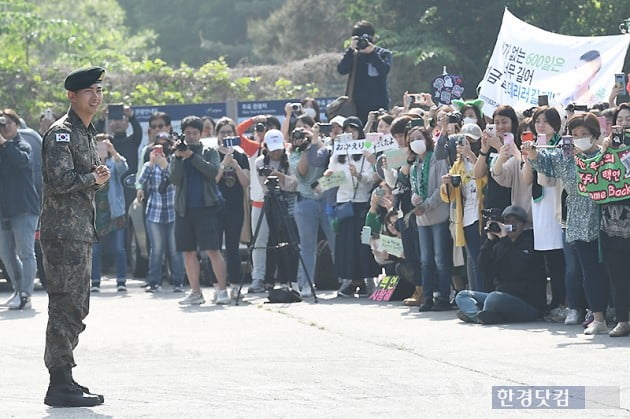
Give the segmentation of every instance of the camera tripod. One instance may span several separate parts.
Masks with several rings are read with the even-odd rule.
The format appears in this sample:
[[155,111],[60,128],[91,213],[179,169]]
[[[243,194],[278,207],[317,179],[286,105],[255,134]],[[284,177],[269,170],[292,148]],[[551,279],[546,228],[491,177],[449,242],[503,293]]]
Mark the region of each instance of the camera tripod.
[[[313,295],[315,304],[318,300],[313,283],[307,270],[299,248],[299,240],[295,225],[291,221],[291,217],[288,211],[287,203],[278,184],[278,178],[274,176],[269,176],[264,184],[268,187],[264,197],[264,203],[262,213],[258,219],[249,248],[250,261],[252,261],[253,249],[275,249],[288,250],[289,256],[298,257]],[[256,242],[264,219],[268,221],[269,237],[274,245],[261,247],[255,247]],[[245,278],[242,276],[235,304],[238,305]],[[287,264],[284,254],[280,259],[280,263]],[[291,278],[287,278],[289,288],[292,282]]]

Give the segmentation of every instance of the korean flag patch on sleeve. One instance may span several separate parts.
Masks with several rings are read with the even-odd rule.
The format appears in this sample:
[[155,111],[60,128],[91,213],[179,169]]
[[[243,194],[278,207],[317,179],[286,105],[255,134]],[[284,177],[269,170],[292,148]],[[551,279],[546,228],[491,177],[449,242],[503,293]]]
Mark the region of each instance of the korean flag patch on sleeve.
[[56,142],[70,143],[70,134],[68,133],[57,133],[56,135],[55,133],[55,138]]

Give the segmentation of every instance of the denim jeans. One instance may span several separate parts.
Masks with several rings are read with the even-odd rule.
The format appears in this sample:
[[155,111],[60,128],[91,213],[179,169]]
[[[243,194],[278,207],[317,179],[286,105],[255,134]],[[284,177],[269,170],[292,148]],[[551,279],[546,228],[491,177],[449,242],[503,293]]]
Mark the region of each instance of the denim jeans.
[[226,253],[227,281],[232,284],[240,284],[241,280],[241,264],[239,248],[241,232],[244,219],[244,213],[242,204],[239,206],[227,207],[221,212],[219,226],[221,236],[225,236],[224,241]]
[[267,221],[262,208],[252,207],[251,218],[252,234],[256,235],[256,230],[260,217],[263,217],[258,234],[256,237],[256,241],[253,246],[252,255],[252,279],[263,281],[265,278],[266,258],[267,248],[269,237],[269,229]]
[[[108,234],[114,249],[114,253],[116,266],[117,281],[117,285],[126,285],[127,263],[127,259],[125,245],[125,228],[121,228]],[[102,251],[103,246],[101,242],[93,243],[92,268],[91,277],[93,286],[100,286],[101,278],[101,273]]]
[[421,266],[423,289],[425,300],[432,300],[437,281],[437,288],[440,294],[440,299],[447,301],[449,300],[451,288],[451,270],[452,264],[449,249],[451,245],[449,240],[450,234],[447,220],[445,222],[429,226],[419,226],[418,228],[421,253]]
[[467,290],[463,290],[458,293],[455,299],[457,306],[465,315],[478,322],[477,315],[480,311],[487,311],[499,314],[508,322],[519,322],[534,321],[539,317],[539,313],[537,309],[522,299],[507,293],[496,291],[489,293]]
[[[317,200],[305,198],[298,201],[295,208],[294,215],[299,235],[300,247],[300,253],[310,280],[314,282],[314,275],[316,259],[316,252],[318,241],[318,233],[320,226],[327,239],[329,247],[333,255],[335,254],[335,236],[332,231],[331,226],[325,211],[325,202],[322,200]],[[298,276],[297,281],[300,289],[309,288],[308,282],[301,262],[298,268]]]
[[479,291],[483,291],[483,280],[482,275],[479,269],[479,258],[481,243],[481,239],[479,229],[479,220],[470,225],[465,227],[464,228],[464,234],[466,243],[467,261],[467,265],[469,288],[470,290]]
[[29,296],[33,293],[34,281],[37,271],[37,265],[34,246],[35,240],[35,234],[39,218],[37,215],[23,214],[8,219],[2,220],[0,228],[0,256],[11,280],[14,291],[19,293],[23,293]]
[[586,304],[584,292],[582,271],[575,248],[566,241],[566,232],[563,228],[564,261],[565,263],[565,285],[568,309],[582,309],[586,308]]
[[413,270],[412,278],[415,286],[422,286],[421,263],[421,255],[419,243],[418,230],[415,221],[415,217],[411,217],[409,224],[406,228],[401,219],[399,224],[405,260]]
[[594,312],[605,312],[608,303],[609,289],[609,282],[606,268],[599,261],[598,239],[590,242],[578,241],[570,243],[575,248],[581,268],[584,281],[584,289],[589,308]]
[[184,265],[182,253],[176,251],[175,240],[175,222],[169,223],[156,223],[146,220],[147,232],[149,236],[150,247],[149,258],[149,285],[156,286],[161,283],[162,275],[162,264],[166,252],[168,255],[169,261],[169,265],[171,272],[171,278],[173,285],[182,285],[184,276]]

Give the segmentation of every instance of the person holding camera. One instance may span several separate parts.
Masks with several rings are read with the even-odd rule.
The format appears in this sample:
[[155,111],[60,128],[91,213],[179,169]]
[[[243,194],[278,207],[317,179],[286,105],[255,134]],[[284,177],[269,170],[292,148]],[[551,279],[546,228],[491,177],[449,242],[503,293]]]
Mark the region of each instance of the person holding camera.
[[302,104],[298,102],[299,103],[285,103],[285,117],[281,125],[281,130],[285,138],[290,138],[294,129],[299,128],[303,128],[312,129],[315,124],[315,120],[310,116],[303,112]]
[[11,109],[3,109],[0,113],[0,257],[8,273],[14,293],[4,305],[10,309],[30,309],[35,277],[37,272],[37,264],[34,244],[41,203],[34,181],[33,168],[34,161],[32,149],[19,133],[20,119],[17,113]]
[[101,270],[102,241],[109,235],[113,245],[116,265],[117,287],[117,292],[126,292],[127,258],[125,244],[126,220],[126,211],[123,190],[122,179],[128,168],[125,158],[118,153],[111,141],[112,137],[105,134],[98,134],[96,138],[98,155],[110,171],[110,181],[95,194],[95,203],[96,213],[95,224],[99,241],[93,245],[92,272],[92,283],[91,292],[100,292]]
[[[108,111],[109,130],[113,137],[111,142],[116,150],[123,156],[129,167],[127,173],[137,173],[138,167],[138,149],[142,140],[142,128],[130,106],[126,105],[117,105],[122,107],[122,114],[114,115],[116,118],[120,115],[120,119],[112,119]],[[129,188],[124,189],[125,208],[128,209],[134,199],[133,190]],[[127,131],[130,124],[132,128],[132,134],[128,136]]]
[[353,100],[356,107],[356,114],[364,124],[367,120],[369,111],[381,109],[389,109],[389,98],[387,86],[387,76],[392,66],[392,55],[390,51],[374,44],[376,38],[374,25],[370,22],[362,20],[353,25],[350,44],[337,67],[338,72],[343,75],[354,73]]
[[160,133],[152,147],[149,157],[149,161],[144,164],[138,182],[146,192],[145,223],[150,245],[149,252],[148,286],[146,292],[155,293],[161,290],[163,259],[167,255],[174,292],[183,292],[184,266],[182,254],[176,250],[175,237],[175,187],[170,183],[169,166],[172,162],[173,143],[168,135],[164,133]]
[[[412,120],[407,136],[410,156],[414,161],[410,169],[409,176],[412,191],[411,202],[415,209],[416,221],[421,252],[422,285],[424,294],[424,303],[419,307],[419,311],[442,311],[451,309],[449,301],[451,289],[451,271],[452,267],[448,221],[449,209],[448,205],[442,201],[440,194],[440,186],[442,182],[442,177],[447,174],[449,167],[445,159],[438,159],[434,151],[434,144],[430,135],[422,125],[415,127]],[[433,293],[436,287],[441,295],[434,302]]]
[[142,158],[142,163],[139,162],[136,177],[136,198],[139,202],[143,202],[145,197],[143,187],[138,181],[142,175],[142,171],[144,164],[148,162],[154,145],[158,142],[159,139],[170,138],[172,129],[170,116],[164,112],[158,111],[152,113],[149,119],[148,133],[149,143],[143,147],[141,154]]
[[592,113],[573,116],[566,126],[572,137],[567,137],[567,144],[563,141],[561,149],[538,149],[530,142],[526,142],[523,147],[531,164],[532,168],[550,178],[558,178],[562,180],[567,194],[566,205],[567,211],[566,226],[566,241],[575,249],[582,273],[584,290],[589,307],[593,314],[593,321],[589,324],[584,333],[588,335],[608,333],[604,314],[607,306],[609,293],[609,284],[605,269],[599,261],[599,241],[601,212],[601,206],[597,204],[589,197],[578,194],[578,182],[575,164],[575,154],[580,154],[585,158],[592,158],[601,151],[596,142],[600,135],[599,121]]
[[473,148],[477,149],[482,135],[481,129],[475,124],[470,123],[463,126],[456,140],[457,159],[447,175],[442,177],[441,196],[442,200],[451,205],[451,222],[454,227],[453,236],[455,247],[465,247],[468,256],[467,260],[469,289],[475,291],[483,291],[483,282],[478,262],[481,243],[481,213],[483,198],[483,191],[487,183],[487,176],[477,180],[473,176],[473,169],[478,157]]
[[[273,238],[274,234],[270,232],[269,224],[264,211],[264,194],[273,192],[268,190],[267,182],[269,178],[277,180],[279,189],[284,193],[296,192],[297,179],[289,173],[290,168],[287,154],[285,148],[284,138],[281,131],[276,129],[271,129],[265,133],[262,153],[256,160],[254,166],[257,173],[256,181],[252,181],[252,185],[257,182],[260,195],[256,196],[252,195],[252,201],[261,202],[260,206],[252,205],[252,228],[255,234],[260,218],[262,218],[252,253],[252,282],[247,293],[255,293],[273,289],[274,285],[270,277],[266,282],[266,262],[267,246],[273,246],[277,244]],[[295,273],[289,272],[293,266],[297,267],[293,261],[286,260],[284,248],[278,253],[278,270],[280,281],[284,284],[290,275]],[[291,219],[285,221],[291,224]]]
[[546,302],[546,278],[542,256],[533,250],[533,231],[525,229],[528,219],[527,211],[517,206],[508,206],[501,214],[502,221],[490,221],[486,229],[487,238],[481,249],[479,260],[482,271],[494,282],[494,291],[488,293],[470,290],[464,290],[458,293],[455,300],[459,310],[456,315],[462,321],[472,323],[490,324],[533,321],[540,318]]
[[292,149],[289,159],[291,170],[295,175],[297,180],[297,202],[295,206],[294,215],[297,226],[300,242],[300,251],[306,270],[300,263],[298,273],[298,285],[302,297],[311,297],[312,293],[307,277],[314,281],[315,267],[319,228],[323,231],[332,254],[335,252],[335,237],[326,213],[326,202],[317,184],[318,179],[322,177],[328,165],[329,159],[329,153],[319,135],[318,124],[312,130],[305,128],[297,128],[293,131],[291,139]]
[[232,290],[238,290],[241,280],[241,265],[239,245],[245,214],[243,203],[244,196],[247,192],[250,184],[250,168],[247,155],[239,151],[235,147],[234,140],[240,143],[239,137],[235,137],[236,129],[234,122],[226,117],[218,120],[216,124],[216,133],[219,146],[218,150],[221,163],[216,179],[220,191],[225,201],[225,210],[222,214],[222,220],[219,224],[221,236],[225,236],[225,245],[227,260],[227,278]]
[[218,288],[213,299],[216,304],[227,304],[231,301],[226,288],[226,265],[221,252],[222,242],[221,229],[218,224],[224,207],[224,202],[216,183],[216,178],[220,169],[220,159],[217,151],[206,147],[200,142],[203,125],[201,118],[194,116],[186,116],[181,123],[183,134],[175,144],[174,159],[170,166],[170,179],[175,188],[175,238],[177,250],[183,252],[185,269],[191,289],[187,297],[178,302],[183,305],[197,305],[205,303],[200,284],[200,267],[197,251],[205,251],[211,262],[212,268],[218,283]]

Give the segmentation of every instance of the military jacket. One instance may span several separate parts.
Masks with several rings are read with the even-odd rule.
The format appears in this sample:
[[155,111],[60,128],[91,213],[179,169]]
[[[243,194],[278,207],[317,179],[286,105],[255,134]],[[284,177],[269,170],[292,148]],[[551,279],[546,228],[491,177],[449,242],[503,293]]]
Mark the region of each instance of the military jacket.
[[94,202],[95,192],[103,186],[96,184],[96,177],[92,172],[101,162],[97,149],[95,140],[96,130],[91,123],[86,127],[76,113],[71,108],[67,114],[55,122],[45,134],[42,145],[43,201],[41,218],[40,237],[44,240],[76,240],[92,243],[97,240],[95,225],[95,207]]

